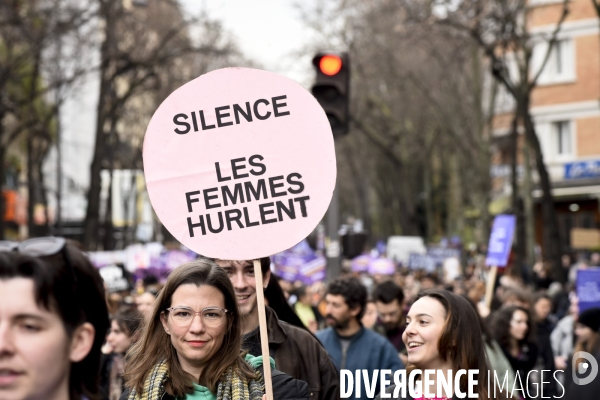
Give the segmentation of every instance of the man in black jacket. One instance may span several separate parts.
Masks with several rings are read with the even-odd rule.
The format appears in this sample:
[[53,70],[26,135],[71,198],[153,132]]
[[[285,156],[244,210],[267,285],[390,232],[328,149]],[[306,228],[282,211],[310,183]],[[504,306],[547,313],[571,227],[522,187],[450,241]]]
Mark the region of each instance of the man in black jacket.
[[[326,351],[315,337],[305,330],[291,325],[278,319],[276,313],[266,306],[267,326],[270,355],[274,358],[277,369],[286,373],[295,378],[307,382],[311,400],[322,400],[339,399],[339,380],[337,372]],[[237,261],[217,260],[217,264],[226,270],[231,280],[235,291],[243,321],[244,348],[252,355],[261,355],[257,297],[256,294],[257,286],[254,275],[254,269],[252,261]],[[262,291],[266,288],[270,275],[270,259],[266,257],[261,259],[261,269],[263,274]]]

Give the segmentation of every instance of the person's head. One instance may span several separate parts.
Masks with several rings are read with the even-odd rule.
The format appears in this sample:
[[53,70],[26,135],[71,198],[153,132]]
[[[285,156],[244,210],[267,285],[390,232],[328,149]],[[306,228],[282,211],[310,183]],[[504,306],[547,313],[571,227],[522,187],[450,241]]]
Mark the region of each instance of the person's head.
[[403,318],[404,294],[401,288],[391,281],[386,281],[376,286],[373,292],[373,297],[376,303],[379,318],[387,330],[391,330],[404,324]]
[[[477,369],[480,373],[478,382],[486,382],[488,368],[486,360],[485,349],[481,331],[479,327],[479,320],[476,312],[466,299],[451,292],[440,289],[432,289],[420,292],[408,313],[406,319],[407,327],[402,337],[407,349],[409,369],[451,369],[455,371],[459,369]],[[487,398],[486,384],[477,385],[476,391],[480,398]],[[464,375],[460,382],[461,390],[467,390],[467,379]]]
[[532,332],[532,325],[528,309],[513,305],[502,308],[496,312],[493,323],[493,332],[498,343],[505,348],[509,348],[514,344],[521,344],[531,342]]
[[436,275],[432,274],[428,274],[424,276],[423,276],[420,281],[421,283],[421,287],[423,290],[432,289],[436,287],[439,283],[439,281]]
[[114,317],[111,318],[111,325],[109,333],[107,337],[107,343],[111,346],[113,353],[123,354],[128,350],[132,343],[136,341],[140,334],[139,330],[143,319],[143,316],[136,310],[124,310],[116,313]]
[[[17,252],[0,251],[0,370],[7,371],[0,389],[0,399],[45,399],[66,398],[79,400],[84,396],[92,398],[97,393],[101,349],[109,323],[102,278],[96,269],[76,245],[61,238],[40,238],[26,241],[20,244]],[[39,255],[32,258],[24,254]]]
[[502,296],[502,300],[503,306],[517,306],[523,308],[527,310],[530,309],[531,301],[529,294],[524,290],[520,288],[516,287],[510,287],[505,289]]
[[361,319],[361,322],[364,327],[370,329],[374,326],[377,320],[377,307],[375,303],[371,298],[367,302],[364,315]]
[[156,297],[153,293],[146,291],[135,298],[137,309],[145,318],[149,318],[152,314],[155,301],[156,301]]
[[600,324],[600,308],[589,308],[579,314],[575,327],[575,334],[577,338],[577,342],[582,344],[584,350],[590,352],[590,350],[596,350],[596,347],[600,346],[599,334]]
[[549,295],[544,292],[540,292],[534,296],[533,305],[533,309],[535,314],[535,318],[539,321],[545,320],[550,314],[552,310],[553,302],[552,304],[552,299]]
[[345,329],[353,322],[359,322],[364,314],[367,300],[367,291],[365,287],[357,278],[351,277],[337,278],[328,284],[326,298],[326,320],[328,324],[336,329]]
[[[255,278],[253,261],[249,260],[245,261],[216,260],[217,265],[223,268],[229,277],[233,286],[241,315],[244,319],[250,317],[258,318],[257,299],[256,291],[257,285]],[[262,285],[258,285],[264,290],[268,285],[270,277],[270,257],[263,257],[260,261],[263,278]]]
[[308,306],[312,305],[311,293],[308,290],[307,286],[303,284],[301,285],[295,289],[295,293],[299,302],[304,305]]
[[241,322],[236,300],[236,296],[230,280],[225,271],[210,260],[200,259],[182,265],[171,272],[164,287],[157,298],[156,305],[139,341],[133,345],[129,352],[130,360],[126,368],[127,384],[141,394],[143,390],[144,380],[154,366],[164,360],[169,367],[169,379],[165,386],[166,393],[176,397],[182,397],[187,393],[191,393],[194,382],[199,382],[215,393],[218,382],[229,367],[235,367],[245,376],[252,377],[253,373],[240,357],[241,347]]

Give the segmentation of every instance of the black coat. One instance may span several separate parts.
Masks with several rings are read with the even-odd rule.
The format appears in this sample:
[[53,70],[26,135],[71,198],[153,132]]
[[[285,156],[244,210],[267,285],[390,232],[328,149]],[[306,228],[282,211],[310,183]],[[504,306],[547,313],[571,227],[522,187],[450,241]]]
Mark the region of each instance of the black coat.
[[[413,397],[409,394],[407,389],[406,397],[401,397],[402,395],[400,390],[399,397],[396,397],[396,399],[411,400],[413,400]],[[389,393],[393,395],[393,392],[395,388],[395,385],[392,385],[385,389],[385,393]],[[382,400],[381,393],[374,399],[377,400]],[[458,398],[455,394],[452,399],[453,400],[458,400]]]

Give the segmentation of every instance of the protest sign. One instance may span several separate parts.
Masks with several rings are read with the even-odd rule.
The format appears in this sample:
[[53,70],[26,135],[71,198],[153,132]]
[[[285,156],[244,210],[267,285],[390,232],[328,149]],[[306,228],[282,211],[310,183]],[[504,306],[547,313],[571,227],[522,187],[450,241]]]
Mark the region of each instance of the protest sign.
[[600,268],[585,269],[577,270],[576,288],[579,310],[581,312],[593,307],[600,307]]
[[183,244],[197,253],[210,257],[239,260],[257,259],[291,247],[309,235],[326,212],[335,186],[336,168],[334,145],[330,125],[322,108],[310,93],[290,79],[265,71],[241,68],[227,68],[208,73],[180,87],[162,103],[152,118],[146,133],[143,152],[145,176],[151,203],[163,225]]
[[375,259],[372,259],[368,267],[368,273],[372,275],[378,274],[387,275],[392,275],[396,271],[396,267],[393,261],[385,258],[379,258]]
[[514,231],[516,223],[516,219],[514,215],[497,215],[494,220],[489,242],[488,251],[486,259],[487,266],[504,267],[507,265],[512,245]]
[[306,284],[311,284],[315,282],[324,280],[325,276],[325,271],[326,259],[322,256],[317,255],[308,244],[306,239],[291,248],[276,254],[271,257],[274,267],[275,273],[283,279],[291,282],[300,281]]
[[[258,259],[290,248],[308,236],[325,214],[331,200],[336,181],[336,159],[331,126],[323,109],[311,94],[292,80],[266,71],[241,68],[227,68],[214,71],[199,77],[177,89],[161,104],[151,119],[145,135],[143,153],[145,179],[151,204],[162,223],[176,239],[195,252],[210,257],[231,260],[254,260],[255,278],[259,283],[263,279]],[[262,353],[265,358],[269,356],[263,293],[260,289],[257,293]],[[270,365],[266,363],[264,369],[267,398],[272,400]]]
[[425,254],[411,253],[409,257],[408,268],[412,270],[420,270],[422,269],[429,273],[436,271],[436,262],[435,258],[429,255]]
[[460,249],[432,246],[427,246],[427,255],[433,259],[437,266],[443,265],[446,260],[452,258],[460,259],[461,255]]
[[387,257],[404,265],[408,264],[409,258],[411,253],[420,254],[426,254],[426,248],[422,237],[414,236],[389,236],[387,243]]
[[495,217],[493,224],[488,247],[488,251],[486,259],[486,265],[490,266],[490,273],[488,277],[486,292],[486,304],[490,308],[497,272],[497,268],[506,266],[507,265],[511,249],[516,222],[516,217],[513,215],[500,214]]
[[363,272],[367,272],[369,268],[369,265],[373,259],[370,255],[360,255],[351,260],[351,269],[353,272],[357,272],[361,273]]

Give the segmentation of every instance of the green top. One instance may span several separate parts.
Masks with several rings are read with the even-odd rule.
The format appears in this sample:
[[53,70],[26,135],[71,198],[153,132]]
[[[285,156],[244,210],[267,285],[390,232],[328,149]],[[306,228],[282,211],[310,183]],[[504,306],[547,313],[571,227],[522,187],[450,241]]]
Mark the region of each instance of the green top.
[[310,305],[305,305],[299,301],[297,301],[294,306],[294,308],[298,316],[306,327],[309,327],[311,322],[316,322],[316,318],[313,310]]
[[[194,393],[186,395],[185,400],[216,400],[216,394],[214,394],[206,387],[198,384],[194,384]],[[256,357],[249,354],[245,355],[245,360],[252,365],[252,367],[256,369],[263,365],[263,357],[261,356]],[[270,360],[271,368],[275,368],[275,363],[272,357]]]

